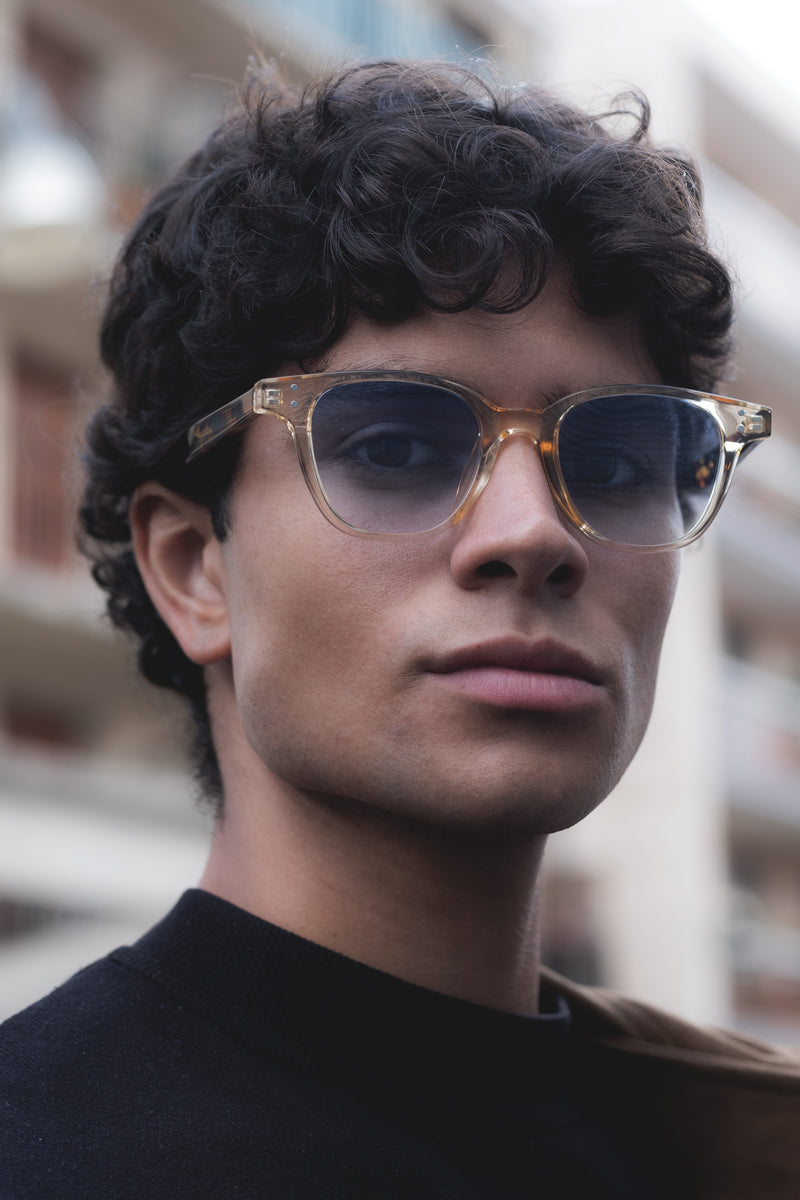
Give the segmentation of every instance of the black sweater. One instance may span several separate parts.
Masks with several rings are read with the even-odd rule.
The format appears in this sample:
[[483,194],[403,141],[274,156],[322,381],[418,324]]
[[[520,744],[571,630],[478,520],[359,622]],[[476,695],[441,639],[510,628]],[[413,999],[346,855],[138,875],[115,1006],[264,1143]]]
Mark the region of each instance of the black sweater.
[[654,1194],[642,1181],[634,1160],[646,1156],[639,1137],[605,1129],[607,1109],[613,1107],[614,1079],[588,1091],[580,1080],[580,1056],[565,1000],[543,993],[540,1017],[511,1016],[416,987],[298,938],[202,891],[192,891],[136,945],[113,952],[0,1029],[0,1199],[5,1200],[113,1200],[117,1198],[258,1200],[395,1200],[640,1199]]

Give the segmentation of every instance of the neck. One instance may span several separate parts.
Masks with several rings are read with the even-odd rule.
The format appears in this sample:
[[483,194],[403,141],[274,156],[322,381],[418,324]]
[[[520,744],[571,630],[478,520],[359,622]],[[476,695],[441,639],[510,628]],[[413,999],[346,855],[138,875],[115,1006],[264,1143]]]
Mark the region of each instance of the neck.
[[433,827],[362,804],[299,791],[273,780],[266,786],[226,789],[226,810],[216,829],[202,887],[287,930],[408,981],[469,1001],[525,1015],[538,1011],[537,876],[545,839]]

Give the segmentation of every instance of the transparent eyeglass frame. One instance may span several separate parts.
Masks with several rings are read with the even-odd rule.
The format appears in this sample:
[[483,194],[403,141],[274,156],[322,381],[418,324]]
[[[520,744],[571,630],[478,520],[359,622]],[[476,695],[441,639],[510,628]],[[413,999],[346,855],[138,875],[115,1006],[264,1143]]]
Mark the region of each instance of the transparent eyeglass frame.
[[[315,373],[260,379],[250,389],[193,424],[188,431],[187,463],[206,453],[227,436],[241,431],[254,417],[265,414],[277,417],[288,426],[305,481],[321,513],[339,530],[364,537],[410,538],[454,525],[470,510],[487,484],[500,448],[511,437],[524,437],[538,448],[548,484],[557,504],[572,525],[593,542],[638,554],[679,549],[695,541],[712,523],[729,489],[735,468],[743,454],[771,434],[771,408],[699,391],[659,385],[641,384],[614,385],[575,392],[540,410],[506,408],[495,404],[467,385],[432,375],[408,371],[364,372],[364,371]],[[333,386],[355,382],[392,382],[413,383],[443,389],[460,397],[476,416],[480,432],[481,458],[473,481],[448,518],[429,529],[412,532],[386,532],[360,529],[343,520],[328,502],[313,453],[312,422],[315,403]],[[571,499],[558,463],[558,429],[565,415],[577,406],[599,398],[625,395],[673,397],[691,403],[710,415],[719,432],[722,457],[703,515],[680,539],[660,545],[632,545],[607,539],[583,519]]]

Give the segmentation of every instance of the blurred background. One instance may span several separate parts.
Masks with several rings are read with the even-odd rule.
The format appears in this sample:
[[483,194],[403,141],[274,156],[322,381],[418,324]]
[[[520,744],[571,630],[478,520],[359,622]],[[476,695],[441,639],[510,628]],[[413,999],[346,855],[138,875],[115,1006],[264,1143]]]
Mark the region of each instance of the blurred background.
[[361,56],[412,55],[491,58],[510,79],[539,82],[596,107],[633,83],[650,94],[656,139],[692,148],[704,169],[713,242],[737,271],[741,303],[739,372],[721,390],[774,408],[776,435],[744,466],[720,519],[699,548],[691,548],[667,640],[655,716],[642,750],[619,789],[596,815],[552,842],[547,870],[545,960],[575,978],[620,988],[697,1020],[725,1024],[783,1041],[800,1043],[800,319],[800,130],[797,125],[796,33],[785,27],[786,5],[686,0],[668,6],[621,0],[55,0],[5,0],[0,6],[0,1017],[10,1014],[98,955],[147,928],[201,872],[208,833],[182,756],[183,716],[167,697],[138,682],[127,647],[107,630],[98,594],[73,546],[75,451],[82,424],[104,391],[94,343],[104,280],[121,235],[150,191],[210,129],[255,47],[300,81],[327,65]]

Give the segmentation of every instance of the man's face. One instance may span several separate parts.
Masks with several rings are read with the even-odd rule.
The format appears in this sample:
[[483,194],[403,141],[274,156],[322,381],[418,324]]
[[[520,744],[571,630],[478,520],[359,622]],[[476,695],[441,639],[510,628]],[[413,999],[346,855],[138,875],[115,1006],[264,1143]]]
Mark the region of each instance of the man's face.
[[[536,447],[513,436],[501,449],[490,481],[477,502],[455,526],[406,539],[355,536],[337,530],[322,517],[306,487],[284,423],[266,417],[251,426],[231,499],[231,532],[222,547],[232,638],[233,673],[240,720],[265,779],[453,827],[545,833],[577,821],[612,789],[638,746],[650,713],[660,646],[677,576],[677,554],[627,554],[590,543],[562,519],[549,492]],[[553,284],[531,308],[508,316],[473,311],[460,315],[424,313],[387,328],[357,317],[318,369],[412,369],[464,382],[503,406],[540,408],[555,397],[598,385],[659,381],[629,322],[592,322],[578,313],[562,288]]]

